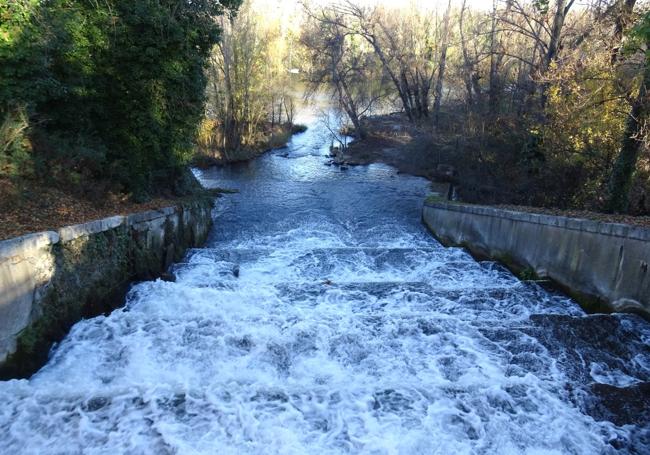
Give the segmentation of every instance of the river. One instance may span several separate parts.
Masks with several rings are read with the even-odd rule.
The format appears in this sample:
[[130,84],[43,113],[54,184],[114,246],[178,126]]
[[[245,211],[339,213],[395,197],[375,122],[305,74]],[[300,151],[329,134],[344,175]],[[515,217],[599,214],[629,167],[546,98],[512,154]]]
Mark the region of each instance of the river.
[[648,394],[650,378],[650,328],[636,315],[586,315],[570,298],[518,279],[494,262],[477,262],[462,249],[441,247],[419,221],[429,183],[380,164],[346,169],[326,165],[330,140],[326,129],[312,116],[309,131],[295,136],[289,145],[249,163],[197,172],[205,185],[240,190],[218,199],[213,232],[204,248],[190,250],[183,262],[172,267],[176,282],[158,280],[134,284],[122,309],[77,323],[66,338],[54,348],[47,364],[30,379],[0,382],[0,453],[5,454],[499,454],[563,454],[650,453]]

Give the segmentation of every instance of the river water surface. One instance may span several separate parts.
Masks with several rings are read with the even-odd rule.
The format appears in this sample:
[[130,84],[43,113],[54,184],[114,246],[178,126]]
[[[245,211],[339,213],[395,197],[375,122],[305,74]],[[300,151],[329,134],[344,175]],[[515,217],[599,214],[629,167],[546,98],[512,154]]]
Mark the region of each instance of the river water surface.
[[426,231],[420,221],[421,206],[429,187],[425,180],[399,174],[382,164],[346,169],[325,165],[330,141],[325,129],[312,118],[308,132],[295,136],[287,149],[276,150],[251,163],[199,172],[205,185],[240,190],[218,200],[214,229],[206,247],[189,251],[183,263],[172,266],[176,282],[152,281],[134,285],[124,307],[108,315],[80,322],[52,352],[49,363],[30,379],[0,382],[0,454],[335,454],[550,454],[650,453],[648,396],[650,392],[650,328],[638,316],[587,316],[572,300],[518,279],[494,262],[477,262],[461,249],[441,247]]

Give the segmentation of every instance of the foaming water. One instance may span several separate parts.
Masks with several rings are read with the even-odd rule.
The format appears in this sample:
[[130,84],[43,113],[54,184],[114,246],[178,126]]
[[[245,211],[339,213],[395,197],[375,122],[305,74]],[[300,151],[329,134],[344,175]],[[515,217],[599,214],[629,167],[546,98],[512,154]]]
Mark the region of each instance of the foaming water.
[[214,229],[206,247],[189,251],[183,262],[172,267],[176,282],[150,281],[133,286],[124,307],[108,315],[79,322],[52,352],[49,363],[30,379],[0,382],[0,452],[44,454],[209,454],[276,453],[457,454],[642,453],[650,450],[648,397],[650,377],[650,328],[640,319],[632,315],[587,316],[572,300],[518,279],[496,263],[475,261],[461,249],[444,249],[423,229],[419,216],[428,183],[378,165],[341,170],[324,164],[329,141],[323,129],[314,124],[308,132],[295,137],[290,146],[250,163],[198,173],[206,185],[238,189],[240,193],[219,198]]

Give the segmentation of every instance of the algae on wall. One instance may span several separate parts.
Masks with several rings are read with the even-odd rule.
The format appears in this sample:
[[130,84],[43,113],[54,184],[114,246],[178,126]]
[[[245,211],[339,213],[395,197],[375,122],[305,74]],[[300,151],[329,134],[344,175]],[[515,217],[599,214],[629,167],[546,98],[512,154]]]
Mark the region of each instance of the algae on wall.
[[[193,200],[176,207],[135,214],[104,226],[100,226],[103,220],[69,228],[59,241],[51,245],[49,253],[54,256],[54,267],[49,281],[35,290],[30,312],[30,323],[18,334],[15,349],[0,367],[0,378],[25,377],[33,373],[46,361],[50,347],[67,333],[72,325],[83,318],[106,313],[122,304],[130,283],[135,280],[153,279],[158,276],[175,260],[180,260],[187,248],[202,244],[207,237],[211,224],[212,199],[207,197]],[[12,283],[0,283],[0,288]]]
[[620,311],[634,312],[650,318],[650,275],[647,264],[650,260],[650,230],[642,227],[513,211],[498,208],[428,200],[423,207],[423,221],[438,240],[445,245],[462,246],[468,249],[472,254],[502,262],[519,275],[525,274],[524,278],[540,278],[550,281],[572,297],[588,312]]

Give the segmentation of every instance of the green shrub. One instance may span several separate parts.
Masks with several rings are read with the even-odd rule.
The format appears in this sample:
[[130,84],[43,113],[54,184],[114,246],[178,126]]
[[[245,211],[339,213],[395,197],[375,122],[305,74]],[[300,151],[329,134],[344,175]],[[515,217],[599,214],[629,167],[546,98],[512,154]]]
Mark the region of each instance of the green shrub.
[[[3,120],[0,176],[7,173],[21,174],[31,160],[40,177],[64,180],[71,184],[105,179],[113,183],[117,189],[129,192],[141,199],[161,188],[172,188],[177,179],[183,179],[183,167],[191,156],[195,134],[204,111],[205,65],[211,49],[220,37],[214,17],[238,6],[240,0],[179,2],[175,0],[111,0],[104,2],[85,0],[0,0],[0,116]],[[21,133],[29,136],[29,141],[10,139],[16,128],[16,120],[25,120]]]

